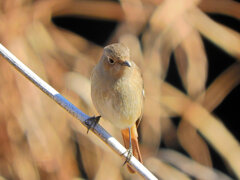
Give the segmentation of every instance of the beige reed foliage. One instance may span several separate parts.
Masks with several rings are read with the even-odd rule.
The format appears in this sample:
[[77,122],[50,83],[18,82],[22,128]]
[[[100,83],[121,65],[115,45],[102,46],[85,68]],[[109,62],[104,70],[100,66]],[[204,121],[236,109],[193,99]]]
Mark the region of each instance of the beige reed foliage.
[[[240,15],[239,11],[240,3],[232,0],[123,0],[119,2],[92,0],[50,0],[46,1],[32,0],[0,0],[0,42],[4,45],[36,73],[50,84],[84,112],[93,116],[96,112],[92,104],[90,96],[90,83],[89,78],[93,67],[101,55],[102,47],[88,40],[84,37],[58,27],[54,25],[51,19],[58,16],[74,16],[108,21],[113,20],[118,22],[117,27],[105,44],[119,41],[127,45],[132,50],[132,58],[142,69],[146,94],[143,119],[139,129],[141,136],[141,148],[145,165],[160,178],[177,179],[204,178],[197,172],[205,172],[205,179],[228,179],[228,176],[218,171],[212,167],[212,159],[207,142],[211,145],[224,161],[229,173],[235,177],[240,179],[240,154],[239,143],[229,130],[224,125],[212,112],[240,82],[239,76],[240,68],[239,64],[240,54],[240,34],[232,29],[211,19],[206,13],[215,13],[239,19]],[[65,179],[82,178],[86,175],[88,179],[107,179],[112,176],[116,179],[138,179],[138,175],[130,175],[122,165],[123,161],[91,134],[86,134],[86,129],[81,126],[79,122],[71,117],[11,67],[0,56],[0,179]],[[208,75],[208,61],[202,37],[203,36],[237,60],[223,72],[207,87],[206,82]],[[169,67],[170,57],[174,53],[178,74],[187,93],[183,93],[165,80]],[[120,132],[103,119],[100,124],[120,141]],[[178,151],[180,146],[188,153],[190,157],[183,157]],[[174,124],[171,117],[180,116],[181,120],[178,126]],[[159,145],[162,141],[170,149],[162,151]],[[192,165],[186,169],[182,161]],[[76,159],[76,146],[80,153]]]

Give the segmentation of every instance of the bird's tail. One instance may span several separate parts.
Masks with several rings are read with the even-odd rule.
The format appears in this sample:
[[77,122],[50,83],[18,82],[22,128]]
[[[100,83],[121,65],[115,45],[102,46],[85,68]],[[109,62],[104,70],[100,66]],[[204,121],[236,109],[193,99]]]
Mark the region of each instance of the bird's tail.
[[[134,157],[138,159],[141,163],[143,162],[142,159],[139,147],[138,140],[138,135],[136,125],[135,123],[131,128],[131,136],[132,148]],[[129,149],[129,129],[128,128],[121,131],[125,147],[127,148],[125,149]],[[135,173],[135,169],[134,171],[130,166],[131,165],[127,165],[129,172],[134,173]]]

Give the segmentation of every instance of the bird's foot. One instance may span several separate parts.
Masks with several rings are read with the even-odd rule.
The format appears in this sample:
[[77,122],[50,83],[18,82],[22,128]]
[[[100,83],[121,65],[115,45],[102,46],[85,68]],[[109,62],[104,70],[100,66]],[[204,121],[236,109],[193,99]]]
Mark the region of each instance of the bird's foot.
[[98,124],[101,117],[102,116],[95,116],[91,117],[85,120],[85,124],[86,124],[88,129],[87,132],[88,133],[90,129],[94,129],[97,124]]
[[123,166],[130,161],[130,160],[133,155],[133,151],[131,146],[127,151],[122,154],[123,156],[126,152],[127,154],[127,156],[125,162],[124,161]]

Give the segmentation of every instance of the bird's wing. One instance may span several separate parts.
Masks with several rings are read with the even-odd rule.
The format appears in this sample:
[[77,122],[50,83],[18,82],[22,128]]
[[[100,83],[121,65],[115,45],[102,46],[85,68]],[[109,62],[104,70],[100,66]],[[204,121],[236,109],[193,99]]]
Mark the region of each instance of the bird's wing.
[[[143,111],[144,105],[142,105],[141,114],[137,121],[136,122],[136,127],[138,128],[139,125],[142,119],[143,113]],[[144,84],[142,82],[142,92],[143,104],[144,104],[145,96]],[[142,74],[141,75],[142,77]]]

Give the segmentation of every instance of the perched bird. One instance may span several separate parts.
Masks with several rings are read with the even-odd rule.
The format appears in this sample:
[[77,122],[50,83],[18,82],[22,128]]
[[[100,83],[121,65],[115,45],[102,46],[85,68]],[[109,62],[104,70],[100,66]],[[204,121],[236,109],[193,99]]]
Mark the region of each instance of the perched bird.
[[[143,82],[140,70],[134,62],[130,60],[130,52],[128,48],[122,44],[118,43],[114,43],[105,47],[101,58],[98,63],[93,70],[91,78],[91,95],[93,103],[95,107],[99,113],[104,119],[109,121],[116,127],[120,129],[122,134],[125,146],[128,150],[128,157],[126,161],[127,163],[133,154],[141,163],[142,159],[140,152],[138,141],[137,125],[141,118],[142,117],[144,96],[143,92]],[[128,168],[130,172],[134,173],[134,171],[129,165]],[[99,120],[99,117],[96,119]]]

